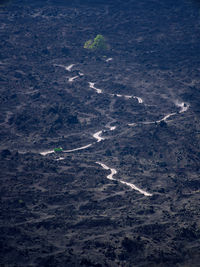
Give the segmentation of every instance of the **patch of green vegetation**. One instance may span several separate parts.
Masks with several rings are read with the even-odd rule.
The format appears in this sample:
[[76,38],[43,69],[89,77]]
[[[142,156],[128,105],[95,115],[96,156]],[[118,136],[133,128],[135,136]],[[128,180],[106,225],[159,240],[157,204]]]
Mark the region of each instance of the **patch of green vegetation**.
[[88,49],[92,49],[91,48],[93,41],[91,40],[89,40],[85,42],[84,47],[84,48]]
[[91,40],[91,39],[85,42],[84,47],[85,49],[94,50],[107,50],[108,48],[108,46],[103,35],[98,34],[94,39],[95,40]]
[[62,152],[64,150],[60,147],[56,148],[54,148],[54,152]]

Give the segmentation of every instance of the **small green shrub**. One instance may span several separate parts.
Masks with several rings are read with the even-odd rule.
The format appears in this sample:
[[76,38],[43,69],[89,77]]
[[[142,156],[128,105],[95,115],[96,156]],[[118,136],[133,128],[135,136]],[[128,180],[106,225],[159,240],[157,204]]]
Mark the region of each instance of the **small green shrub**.
[[84,48],[92,50],[106,50],[108,49],[108,45],[107,45],[104,37],[102,37],[104,36],[99,34],[93,39],[95,40],[89,40],[85,42],[84,47]]
[[64,150],[60,147],[56,148],[54,148],[54,152],[62,152]]
[[93,42],[92,40],[89,40],[85,42],[84,47],[84,48],[88,49],[92,49],[90,48]]

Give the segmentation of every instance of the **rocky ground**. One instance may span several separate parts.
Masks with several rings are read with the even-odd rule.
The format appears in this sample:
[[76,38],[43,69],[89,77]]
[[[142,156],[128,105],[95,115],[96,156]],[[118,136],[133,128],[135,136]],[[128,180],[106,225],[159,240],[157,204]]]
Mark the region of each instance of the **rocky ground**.
[[[94,266],[125,267],[140,266],[199,266],[200,226],[199,215],[200,127],[199,98],[200,71],[199,52],[199,10],[198,2],[148,1],[99,1],[95,4],[91,1],[42,1],[22,1],[2,1],[1,6],[1,96],[0,131],[1,145],[0,158],[1,174],[1,242],[0,267],[45,266]],[[106,51],[95,53],[83,48],[84,42],[100,33],[105,37],[110,48]],[[107,179],[110,172],[96,162],[103,163],[115,170],[114,180]],[[150,195],[148,196],[121,182],[122,181],[133,184]],[[62,147],[65,152],[47,153],[43,152],[53,151],[54,147]]]

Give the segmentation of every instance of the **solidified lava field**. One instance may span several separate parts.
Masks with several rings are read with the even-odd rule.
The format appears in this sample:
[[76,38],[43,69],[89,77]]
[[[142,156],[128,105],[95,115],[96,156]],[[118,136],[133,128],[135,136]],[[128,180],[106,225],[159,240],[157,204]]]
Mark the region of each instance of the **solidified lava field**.
[[[0,267],[51,267],[82,266],[107,267],[199,266],[200,252],[200,211],[199,204],[200,182],[200,44],[200,6],[198,1],[144,0],[92,1],[16,1],[0,1],[1,52],[0,67],[1,72],[0,119],[0,176],[1,180]],[[84,48],[84,42],[94,38],[98,33],[103,35],[110,48],[105,51],[91,51]],[[55,152],[54,148],[62,148],[60,152]]]

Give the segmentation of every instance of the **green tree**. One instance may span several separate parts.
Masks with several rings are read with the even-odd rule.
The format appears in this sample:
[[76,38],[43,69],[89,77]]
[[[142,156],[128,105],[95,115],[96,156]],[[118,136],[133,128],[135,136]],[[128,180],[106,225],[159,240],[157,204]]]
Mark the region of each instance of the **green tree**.
[[87,49],[91,49],[91,46],[93,42],[92,40],[89,40],[85,42],[84,47],[85,48]]
[[104,50],[108,49],[108,45],[107,45],[104,37],[102,37],[104,36],[99,34],[93,39],[95,40],[89,40],[85,42],[84,47],[84,48],[92,50]]
[[62,152],[64,150],[60,147],[56,148],[54,148],[54,152]]

